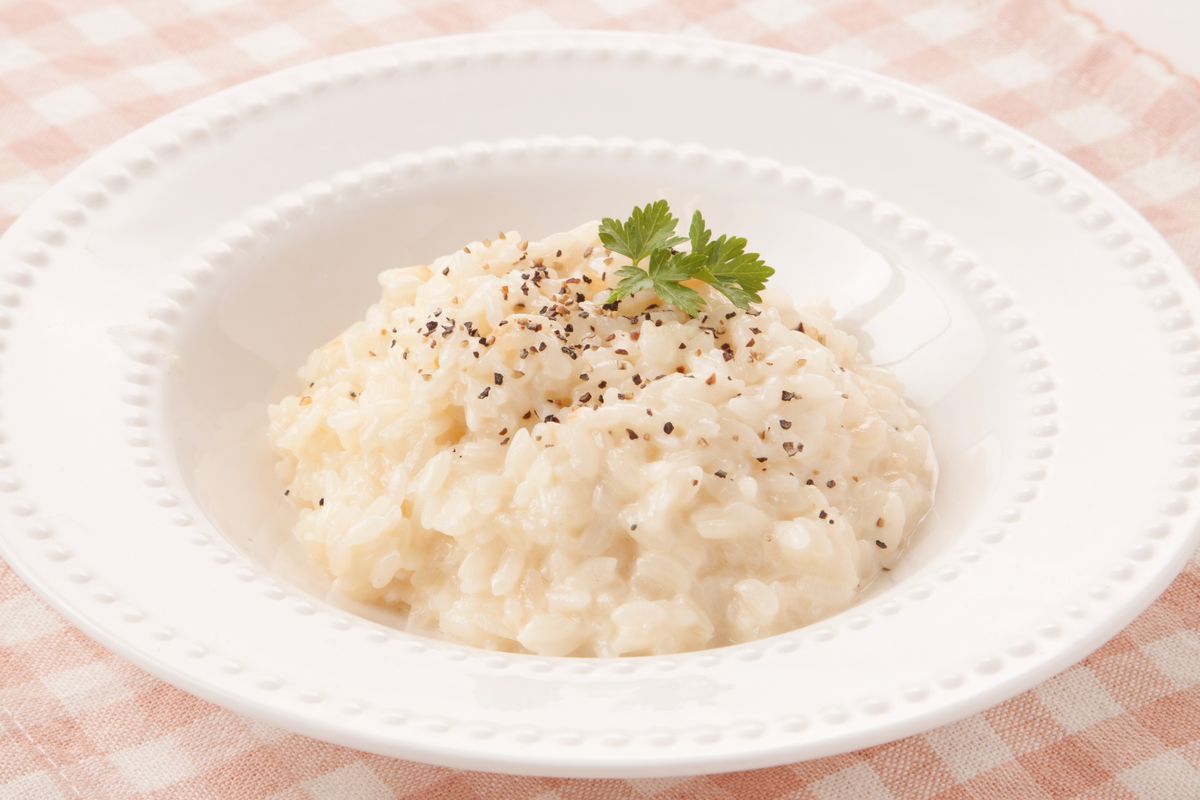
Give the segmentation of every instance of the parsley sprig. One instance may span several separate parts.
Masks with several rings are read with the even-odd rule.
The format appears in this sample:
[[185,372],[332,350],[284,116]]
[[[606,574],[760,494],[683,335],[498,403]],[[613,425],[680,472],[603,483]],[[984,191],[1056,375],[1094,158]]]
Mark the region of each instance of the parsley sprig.
[[[620,268],[617,273],[621,280],[608,296],[604,305],[615,306],[622,299],[645,290],[653,291],[666,302],[694,317],[704,304],[703,296],[682,282],[696,279],[712,286],[728,298],[738,308],[747,309],[751,303],[762,302],[759,293],[774,270],[763,262],[758,253],[746,252],[746,238],[723,235],[714,238],[699,210],[693,214],[687,237],[677,236],[678,219],[672,215],[667,201],[659,200],[640,208],[635,207],[626,221],[604,218],[599,227],[599,238],[607,249],[630,258],[631,265]],[[685,242],[690,243],[690,251],[682,252],[675,247]],[[638,265],[649,260],[644,269]]]

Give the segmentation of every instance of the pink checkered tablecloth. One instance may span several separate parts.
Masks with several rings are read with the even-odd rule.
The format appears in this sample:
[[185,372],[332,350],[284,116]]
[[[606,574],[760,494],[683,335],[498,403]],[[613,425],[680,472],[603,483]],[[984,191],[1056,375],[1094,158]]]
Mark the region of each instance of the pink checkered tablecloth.
[[[1056,0],[500,0],[333,0],[119,2],[100,0],[0,0],[0,231],[38,195],[88,154],[188,101],[282,66],[373,45],[453,32],[554,27],[590,27],[686,32],[794,50],[882,72],[945,93],[1005,120],[1082,163],[1140,209],[1194,268],[1200,268],[1200,85]],[[297,736],[232,714],[162,683],[92,643],[43,603],[0,562],[0,800],[101,799],[372,800],[383,798],[530,800],[817,798],[822,800],[933,799],[1200,798],[1200,560],[1195,560],[1151,608],[1085,662],[1000,707],[924,735],[842,756],[760,771],[690,779],[575,781],[465,773],[369,755]]]

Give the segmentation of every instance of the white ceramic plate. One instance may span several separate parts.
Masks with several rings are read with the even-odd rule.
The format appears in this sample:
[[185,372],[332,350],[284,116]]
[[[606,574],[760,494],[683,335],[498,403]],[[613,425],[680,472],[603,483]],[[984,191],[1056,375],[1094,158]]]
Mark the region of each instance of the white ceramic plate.
[[[392,755],[472,768],[559,775],[661,775],[748,768],[837,753],[928,729],[1001,701],[1076,661],[1120,629],[1168,583],[1196,544],[1200,385],[1197,286],[1162,240],[1130,207],[1069,161],[989,118],[914,88],[811,59],[747,47],[637,35],[560,33],[430,40],[312,63],[238,87],[170,115],[93,158],[43,197],[3,238],[0,317],[2,553],[27,581],[89,634],[161,677],[233,709],[321,738]],[[402,633],[324,600],[324,580],[296,557],[264,438],[264,404],[294,388],[293,369],[375,299],[378,270],[423,260],[510,226],[535,238],[661,195],[751,239],[797,296],[828,295],[874,359],[894,367],[929,420],[941,463],[940,499],[900,567],[847,612],[807,629],[746,645],[672,657],[582,661],[492,654]]]

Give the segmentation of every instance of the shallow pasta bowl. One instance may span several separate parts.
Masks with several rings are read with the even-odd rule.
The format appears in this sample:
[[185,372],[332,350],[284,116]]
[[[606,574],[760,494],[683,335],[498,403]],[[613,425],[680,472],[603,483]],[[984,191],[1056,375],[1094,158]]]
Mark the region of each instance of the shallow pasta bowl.
[[[475,769],[554,775],[649,776],[750,768],[841,752],[918,732],[1000,702],[1076,661],[1116,632],[1163,589],[1196,545],[1200,343],[1194,321],[1200,298],[1188,272],[1145,220],[1079,167],[993,120],[909,86],[806,58],[745,47],[642,35],[560,34],[452,38],[373,50],[298,67],[216,95],[151,124],[86,163],[33,206],[0,241],[0,437],[1,553],[33,587],[93,637],[163,678],[228,707],[310,735],[376,752]],[[780,271],[772,282],[803,298],[828,297],[873,360],[895,370],[928,420],[942,468],[937,503],[898,567],[846,612],[805,629],[745,645],[667,657],[585,660],[488,653],[397,630],[392,616],[327,600],[325,579],[295,551],[264,436],[266,403],[295,388],[292,370],[375,299],[378,270],[422,261],[507,227],[536,238],[660,195],[747,236]],[[715,121],[695,102],[661,113],[662,95],[736,105],[756,126]]]

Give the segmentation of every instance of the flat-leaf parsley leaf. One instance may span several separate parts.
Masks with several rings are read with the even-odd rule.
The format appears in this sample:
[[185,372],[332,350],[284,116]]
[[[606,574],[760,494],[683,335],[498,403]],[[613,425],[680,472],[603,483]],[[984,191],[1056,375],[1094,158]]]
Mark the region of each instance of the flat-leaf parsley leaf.
[[686,240],[674,234],[679,221],[671,213],[668,203],[663,199],[640,208],[634,208],[629,218],[624,222],[609,218],[602,219],[599,229],[599,238],[607,249],[628,256],[635,266],[655,250],[672,247]]
[[[762,302],[759,293],[774,270],[765,264],[758,253],[746,253],[747,240],[743,238],[724,235],[714,238],[699,210],[693,214],[687,238],[675,235],[678,222],[664,199],[635,209],[625,222],[606,217],[599,227],[599,236],[606,249],[630,258],[631,264],[618,269],[619,283],[606,298],[605,306],[615,307],[620,300],[642,291],[653,291],[664,301],[694,317],[705,303],[702,296],[683,281],[697,280],[711,285],[723,294],[738,308],[747,309],[752,302]],[[680,252],[675,247],[684,242],[690,243],[690,252]],[[649,261],[645,269],[638,265],[648,257]]]

